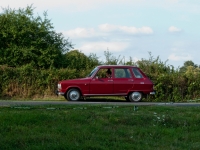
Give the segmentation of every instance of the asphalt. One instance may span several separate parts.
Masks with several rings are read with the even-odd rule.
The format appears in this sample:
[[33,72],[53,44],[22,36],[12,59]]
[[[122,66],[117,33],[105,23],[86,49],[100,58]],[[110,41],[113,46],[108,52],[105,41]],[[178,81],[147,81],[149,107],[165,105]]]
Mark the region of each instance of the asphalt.
[[10,107],[11,106],[23,106],[21,105],[28,106],[45,105],[89,105],[87,104],[92,105],[127,105],[144,106],[150,106],[154,105],[161,106],[197,106],[195,107],[200,106],[200,103],[193,102],[183,103],[163,102],[130,102],[122,101],[104,100],[94,100],[76,101],[41,101],[25,101],[7,100],[0,100],[0,106]]

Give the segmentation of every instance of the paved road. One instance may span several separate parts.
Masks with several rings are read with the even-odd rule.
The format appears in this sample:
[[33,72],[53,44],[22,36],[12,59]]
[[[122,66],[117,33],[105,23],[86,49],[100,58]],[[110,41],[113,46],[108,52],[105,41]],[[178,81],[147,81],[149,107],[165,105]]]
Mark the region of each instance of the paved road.
[[137,103],[122,101],[117,101],[99,100],[90,100],[73,102],[65,101],[18,101],[4,100],[0,100],[0,106],[8,106],[6,107],[14,106],[19,106],[23,105],[27,106],[42,105],[84,105],[104,105],[134,105],[138,106],[150,105],[170,106],[200,106],[200,103],[172,103],[154,102],[137,102]]

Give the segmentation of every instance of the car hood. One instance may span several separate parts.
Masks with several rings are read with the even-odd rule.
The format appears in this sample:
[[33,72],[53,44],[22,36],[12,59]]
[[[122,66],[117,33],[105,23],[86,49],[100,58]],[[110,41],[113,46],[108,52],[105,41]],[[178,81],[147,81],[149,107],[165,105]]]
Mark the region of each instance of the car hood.
[[85,78],[74,79],[64,80],[63,80],[58,83],[62,83],[60,84],[64,83],[77,83],[88,82],[92,79],[88,77]]

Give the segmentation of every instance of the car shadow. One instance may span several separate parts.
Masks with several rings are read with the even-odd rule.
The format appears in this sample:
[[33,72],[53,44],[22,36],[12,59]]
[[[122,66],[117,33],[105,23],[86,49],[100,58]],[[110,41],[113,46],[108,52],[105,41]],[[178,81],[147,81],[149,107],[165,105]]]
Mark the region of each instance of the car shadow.
[[94,98],[85,98],[80,101],[89,102],[128,102],[124,99],[120,99],[106,98],[96,98],[92,97]]

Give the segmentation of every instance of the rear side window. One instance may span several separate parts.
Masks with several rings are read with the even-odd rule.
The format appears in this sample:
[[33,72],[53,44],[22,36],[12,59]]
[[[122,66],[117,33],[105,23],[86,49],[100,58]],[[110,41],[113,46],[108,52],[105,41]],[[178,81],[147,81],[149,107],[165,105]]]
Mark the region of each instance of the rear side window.
[[115,71],[115,78],[131,78],[131,74],[129,69],[125,68],[116,68]]
[[143,78],[143,76],[137,68],[132,68],[133,73],[136,78]]

